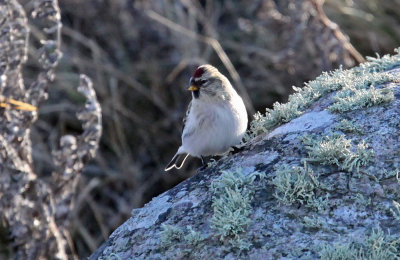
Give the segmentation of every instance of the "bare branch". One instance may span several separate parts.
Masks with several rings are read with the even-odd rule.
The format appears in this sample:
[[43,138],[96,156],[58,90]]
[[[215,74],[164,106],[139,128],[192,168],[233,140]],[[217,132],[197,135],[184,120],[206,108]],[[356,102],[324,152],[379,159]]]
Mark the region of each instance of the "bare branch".
[[237,71],[234,67],[228,56],[220,44],[216,39],[206,36],[197,33],[177,24],[170,20],[151,10],[146,10],[146,14],[152,19],[164,25],[173,30],[186,35],[192,38],[203,42],[210,45],[214,49],[218,56],[225,66],[233,80],[237,88],[245,103],[247,109],[250,114],[254,114],[255,110],[247,91],[243,84]]

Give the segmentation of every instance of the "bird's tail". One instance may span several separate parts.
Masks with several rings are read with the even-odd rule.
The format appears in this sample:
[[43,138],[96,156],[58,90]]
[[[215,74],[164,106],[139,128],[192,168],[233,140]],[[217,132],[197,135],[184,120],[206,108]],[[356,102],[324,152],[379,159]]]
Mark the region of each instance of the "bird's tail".
[[169,163],[164,170],[167,171],[168,171],[175,167],[176,169],[180,169],[183,165],[185,161],[189,155],[190,154],[184,153],[177,153],[172,159]]

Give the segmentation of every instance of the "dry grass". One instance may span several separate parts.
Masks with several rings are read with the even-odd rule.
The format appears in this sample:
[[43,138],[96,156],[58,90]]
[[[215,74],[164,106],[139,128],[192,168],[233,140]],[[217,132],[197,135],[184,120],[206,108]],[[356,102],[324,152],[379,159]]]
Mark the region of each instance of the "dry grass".
[[[89,254],[102,243],[114,229],[129,216],[132,208],[141,206],[153,197],[191,175],[199,164],[195,160],[189,161],[181,171],[162,175],[162,170],[173,154],[180,141],[181,120],[190,98],[185,89],[190,75],[195,67],[204,63],[213,63],[230,79],[246,101],[249,111],[262,110],[276,101],[284,101],[294,85],[298,86],[325,71],[341,66],[350,67],[362,60],[356,49],[365,54],[392,51],[400,42],[398,1],[339,1],[327,0],[324,7],[329,19],[324,14],[320,5],[322,1],[294,0],[274,1],[270,0],[244,1],[225,0],[135,1],[114,0],[98,1],[61,0],[59,4],[62,11],[62,47],[63,57],[58,66],[55,81],[49,89],[50,99],[39,107],[39,119],[32,133],[35,167],[36,172],[46,175],[55,169],[50,158],[51,150],[58,146],[58,140],[61,135],[82,132],[81,125],[73,116],[83,99],[73,89],[78,84],[75,72],[87,73],[93,80],[103,113],[103,133],[99,154],[86,168],[82,179],[77,185],[78,192],[72,213],[71,235],[80,258]],[[26,68],[26,82],[32,82],[39,65],[29,59]],[[41,32],[32,26],[31,30],[32,46],[28,53],[34,55]],[[29,8],[31,1],[24,0],[25,8]],[[346,33],[355,47],[349,44]],[[331,21],[339,23],[339,30]]]

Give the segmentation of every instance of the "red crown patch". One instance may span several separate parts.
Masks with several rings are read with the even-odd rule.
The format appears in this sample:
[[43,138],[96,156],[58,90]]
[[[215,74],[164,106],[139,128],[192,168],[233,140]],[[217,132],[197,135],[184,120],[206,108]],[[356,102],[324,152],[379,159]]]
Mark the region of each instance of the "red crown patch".
[[204,73],[205,72],[203,68],[200,68],[196,69],[196,70],[193,75],[193,78],[197,78],[201,77]]

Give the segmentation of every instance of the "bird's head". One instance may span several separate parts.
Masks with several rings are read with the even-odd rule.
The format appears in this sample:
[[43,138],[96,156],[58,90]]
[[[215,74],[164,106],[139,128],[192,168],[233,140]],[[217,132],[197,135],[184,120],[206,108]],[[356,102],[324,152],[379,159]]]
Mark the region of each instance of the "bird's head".
[[195,71],[193,75],[190,79],[190,85],[188,90],[192,91],[193,98],[198,99],[225,99],[229,98],[229,88],[232,88],[227,78],[219,72],[216,68],[208,64],[199,66]]

